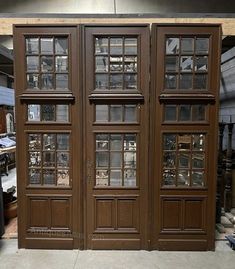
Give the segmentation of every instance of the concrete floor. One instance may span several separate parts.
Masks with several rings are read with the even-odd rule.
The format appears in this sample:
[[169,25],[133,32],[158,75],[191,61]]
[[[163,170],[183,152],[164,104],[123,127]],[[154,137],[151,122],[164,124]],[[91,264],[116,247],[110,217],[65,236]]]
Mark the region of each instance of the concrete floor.
[[0,240],[0,268],[3,269],[72,269],[153,269],[235,269],[235,251],[231,250],[225,241],[216,241],[216,252],[184,252],[134,251],[93,251],[63,250],[35,250],[17,249],[17,240],[13,239],[8,240]]

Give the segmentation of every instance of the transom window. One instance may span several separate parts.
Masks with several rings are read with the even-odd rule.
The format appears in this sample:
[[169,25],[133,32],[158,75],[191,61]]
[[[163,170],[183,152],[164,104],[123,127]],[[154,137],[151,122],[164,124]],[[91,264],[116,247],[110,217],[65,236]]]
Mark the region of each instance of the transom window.
[[163,178],[162,185],[166,187],[167,186],[180,187],[201,187],[205,186],[205,135],[200,133],[198,134],[193,134],[183,133],[179,134],[173,133],[167,133],[163,135],[163,170],[162,174]]
[[26,83],[27,89],[40,90],[68,90],[68,73],[69,69],[68,50],[68,37],[59,36],[57,37],[27,37],[25,42],[26,42]]
[[136,187],[136,153],[137,147],[136,142],[137,138],[136,134],[122,134],[115,133],[111,134],[96,134],[96,187],[102,186],[123,187]]
[[178,37],[167,37],[165,43],[166,48],[165,51],[165,89],[169,89],[174,90],[178,89],[183,90],[204,90],[208,88],[208,69],[209,47],[209,37],[200,37],[194,36],[190,37],[186,36],[180,36]]
[[137,75],[138,71],[137,67],[138,61],[137,56],[138,46],[137,37],[96,37],[95,40],[95,90],[137,90]]

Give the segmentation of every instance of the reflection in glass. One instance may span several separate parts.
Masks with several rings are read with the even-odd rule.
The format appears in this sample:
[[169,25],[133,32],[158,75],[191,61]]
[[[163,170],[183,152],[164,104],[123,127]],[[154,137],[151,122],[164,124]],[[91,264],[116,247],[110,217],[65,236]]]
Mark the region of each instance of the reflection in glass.
[[61,122],[68,122],[69,120],[69,106],[67,105],[56,105],[56,121]]
[[124,89],[136,90],[137,88],[137,74],[124,74]]
[[195,121],[204,121],[205,119],[205,112],[206,110],[205,105],[193,105],[192,108],[192,120]]
[[29,150],[41,150],[41,135],[39,134],[29,134],[28,140],[29,146]]
[[29,152],[29,167],[40,167],[41,163],[41,153],[39,151],[35,151],[33,152]]
[[134,134],[126,134],[124,137],[124,151],[136,151],[136,135]]
[[191,72],[193,68],[193,58],[190,56],[181,56],[180,65],[180,70],[183,72],[189,72],[187,71]]
[[97,169],[96,172],[96,186],[108,186],[108,170],[103,170]]
[[178,155],[179,168],[190,168],[190,156],[189,154],[181,153]]
[[137,120],[137,114],[136,107],[137,109],[136,105],[125,105],[124,108],[124,122],[136,122]]
[[124,54],[125,53],[126,55],[131,54],[129,55],[137,54],[137,38],[125,38],[124,44],[125,48]]
[[178,61],[179,57],[177,56],[166,56],[165,63],[166,67],[164,68],[166,68],[166,72],[177,72],[178,70]]
[[95,61],[96,62],[95,65],[96,68],[95,69],[96,72],[108,72],[108,57],[102,56],[96,56]]
[[194,39],[192,38],[182,38],[181,41],[181,52],[182,54],[186,53],[185,54],[189,53],[189,54],[193,53],[194,49]]
[[176,173],[175,170],[164,170],[163,173],[163,185],[168,186],[175,186]]
[[165,111],[164,109],[165,113],[164,120],[167,121],[176,121],[176,115],[177,117],[176,109],[176,105],[165,105]]
[[41,171],[38,169],[29,169],[29,184],[40,184],[41,178]]
[[107,54],[108,52],[108,38],[95,38],[95,53],[98,54]]
[[117,167],[121,167],[122,159],[121,153],[115,152],[111,152],[110,155],[110,167],[114,168]]
[[57,185],[60,186],[69,186],[69,170],[58,170],[57,173]]
[[96,150],[108,150],[109,148],[109,139],[108,135],[104,134],[97,134],[96,137]]
[[181,74],[180,77],[180,88],[183,89],[192,89],[192,74]]
[[95,77],[95,84],[96,89],[108,89],[109,87],[108,78],[108,74],[96,74]]
[[179,134],[178,137],[178,148],[180,151],[183,150],[190,150],[191,146],[191,135],[183,134]]
[[136,170],[132,169],[124,169],[124,186],[135,187],[136,185]]
[[194,88],[197,89],[206,89],[207,87],[207,74],[195,74],[194,79]]
[[46,185],[55,185],[56,181],[55,183],[55,170],[43,169],[43,183]]
[[195,71],[207,71],[208,67],[208,57],[206,56],[202,56],[204,57],[196,57],[195,60]]
[[97,168],[108,167],[109,161],[109,156],[108,152],[97,152],[96,155],[96,166]]
[[163,164],[165,168],[174,168],[175,166],[176,158],[176,154],[173,152],[164,152],[163,160]]
[[167,38],[166,41],[166,54],[175,54],[179,53],[179,38]]
[[176,148],[176,135],[174,134],[164,134],[163,139],[164,137],[164,149],[167,150],[175,150]]
[[121,170],[110,170],[110,186],[122,186],[122,174]]
[[68,56],[56,56],[55,59],[55,68],[57,72],[67,72],[68,70]]
[[55,121],[55,105],[41,105],[42,121]]
[[119,55],[123,53],[123,42],[122,38],[110,38],[110,54],[112,54]]
[[41,54],[53,54],[53,38],[41,38]]
[[192,174],[192,185],[195,186],[204,186],[204,172],[202,171],[193,171]]
[[209,38],[196,38],[196,54],[208,54],[209,50]]
[[165,76],[165,88],[168,89],[176,89],[177,85],[177,77],[179,76],[175,75],[167,74]]
[[38,54],[39,52],[39,38],[26,38],[26,53],[29,54]]
[[189,170],[178,170],[177,182],[178,186],[189,186],[190,184],[190,174]]
[[179,121],[190,121],[191,119],[191,106],[189,105],[181,105],[179,111]]
[[42,120],[40,118],[40,105],[33,104],[29,104],[31,105],[28,105],[28,121],[38,121]]
[[55,167],[55,152],[50,152],[50,151],[48,152],[43,152],[43,166],[46,167]]
[[37,56],[27,56],[26,59],[27,66],[27,70],[28,72],[32,72],[39,71],[39,57]]
[[67,152],[58,152],[57,155],[57,167],[69,167],[69,153]]
[[38,89],[39,87],[39,75],[37,74],[27,74],[27,88],[30,89]]
[[113,122],[121,122],[122,120],[122,106],[120,105],[110,105],[110,121]]
[[59,90],[67,90],[68,88],[68,75],[66,74],[56,74],[56,89]]
[[67,134],[57,134],[57,150],[69,150],[69,135]]
[[137,72],[137,57],[133,57],[129,56],[130,57],[125,57],[124,60],[125,61],[124,64],[125,64],[124,69],[125,72]]
[[194,153],[192,156],[192,168],[204,168],[204,154],[202,153]]
[[66,38],[60,37],[62,38],[55,38],[55,53],[58,54],[68,54],[68,39]]
[[193,138],[193,150],[197,150],[200,151],[204,150],[205,138],[206,137],[202,134],[197,134],[192,136]]
[[125,152],[124,155],[124,167],[127,168],[136,168],[136,152]]
[[108,120],[108,105],[97,105],[95,106],[96,112],[96,122],[108,122],[109,118]]
[[56,135],[54,134],[43,134],[43,150],[53,150],[55,149]]
[[121,74],[113,74],[111,75],[110,76],[110,89],[122,89],[123,85],[123,75]]
[[53,71],[53,57],[51,56],[42,56],[41,59],[41,71],[44,72],[49,72]]
[[113,150],[117,150],[121,151],[122,149],[122,135],[116,134],[111,134],[110,137],[110,149]]
[[54,88],[53,85],[53,75],[51,74],[42,74],[41,77],[41,88],[44,90],[50,90]]
[[[123,58],[121,57],[117,57],[119,56],[114,57],[110,56],[110,71],[115,72],[115,71],[117,72],[121,72],[123,69]],[[107,69],[106,71],[108,71],[108,66]]]

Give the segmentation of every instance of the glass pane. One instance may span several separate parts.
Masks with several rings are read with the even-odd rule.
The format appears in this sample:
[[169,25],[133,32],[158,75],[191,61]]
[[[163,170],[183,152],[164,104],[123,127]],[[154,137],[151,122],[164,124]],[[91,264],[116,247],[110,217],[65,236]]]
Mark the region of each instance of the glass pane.
[[110,71],[114,72],[116,72],[114,71],[119,72],[123,71],[123,58],[121,57],[115,56],[117,57],[110,57]]
[[41,54],[53,54],[53,38],[41,38]]
[[108,87],[109,83],[108,85],[108,75],[106,74],[96,74],[95,76],[95,80],[96,86],[95,84],[96,89],[108,89],[109,85]]
[[197,134],[199,135],[194,135],[192,136],[193,140],[193,150],[197,150],[200,151],[204,150],[205,138],[206,137],[202,134]]
[[183,72],[192,72],[193,66],[193,58],[190,56],[181,56],[180,66],[180,70]]
[[166,68],[166,72],[177,72],[178,70],[178,61],[179,57],[177,56],[166,56],[165,63],[166,67],[164,68]]
[[55,59],[55,68],[57,72],[67,72],[68,70],[68,56],[56,56]]
[[207,38],[197,38],[196,41],[196,54],[208,54],[209,50],[209,39]]
[[113,122],[121,122],[122,120],[122,106],[120,105],[110,105],[110,121]]
[[204,57],[196,57],[195,60],[195,71],[207,71],[208,67],[208,57],[206,56],[202,56]]
[[137,75],[135,74],[124,74],[124,89],[136,90],[137,88]]
[[38,89],[39,87],[39,75],[37,74],[27,74],[27,88],[30,89]]
[[56,74],[56,89],[59,90],[67,90],[68,88],[68,75],[66,74]]
[[50,152],[50,151],[48,152],[43,152],[43,166],[46,167],[55,167],[55,152]]
[[41,150],[41,135],[39,134],[30,134],[28,139],[29,145],[29,150]]
[[44,72],[52,72],[53,70],[53,57],[51,56],[42,56],[41,59],[41,71]]
[[163,173],[163,185],[170,186],[175,186],[176,174],[175,170],[164,170]]
[[57,167],[69,167],[69,153],[67,152],[57,152]]
[[187,54],[188,53],[190,54],[194,52],[194,39],[192,38],[182,38],[181,41],[181,51],[182,55],[183,53]]
[[191,119],[191,106],[189,105],[182,105],[180,106],[179,115],[179,121],[190,121]]
[[39,57],[37,56],[27,56],[26,59],[27,67],[27,71],[32,72],[39,71]]
[[108,152],[97,152],[96,155],[96,166],[97,168],[108,167],[109,165],[109,156]]
[[194,81],[194,88],[197,89],[206,89],[207,87],[207,74],[195,74]]
[[40,105],[30,104],[32,105],[28,105],[28,121],[38,121],[42,120],[40,118]]
[[69,150],[69,135],[67,134],[57,134],[57,150]]
[[112,135],[110,135],[110,149],[113,150],[120,150],[121,152],[122,148],[122,135],[118,135],[114,134]]
[[57,185],[60,186],[69,186],[69,170],[58,170],[57,173]]
[[190,156],[189,154],[181,153],[178,155],[179,168],[190,168]]
[[192,120],[195,121],[204,121],[205,119],[205,105],[193,105],[192,108]]
[[121,167],[122,159],[121,153],[113,152],[111,152],[110,155],[110,166],[113,168],[117,167]]
[[100,170],[97,169],[96,172],[96,186],[108,186],[108,170],[102,170],[98,169]]
[[179,170],[178,173],[177,182],[178,186],[189,186],[190,184],[190,174],[189,170]]
[[177,85],[177,79],[178,75],[174,75],[166,74],[165,77],[165,88],[168,89],[176,89]]
[[178,148],[180,151],[183,150],[190,150],[191,146],[191,135],[185,135],[183,134],[181,135],[182,134],[178,135]]
[[204,154],[202,153],[194,153],[192,156],[192,168],[204,168]]
[[108,57],[104,56],[96,56],[95,61],[95,71],[98,72],[108,72]]
[[67,105],[57,105],[56,108],[56,121],[61,122],[68,122],[69,120],[69,106]]
[[108,53],[108,38],[95,38],[95,53],[98,54],[104,54]]
[[127,122],[136,122],[137,120],[137,116],[136,105],[125,105],[124,108],[124,121]]
[[110,186],[122,186],[122,171],[120,170],[110,170]]
[[167,168],[174,168],[175,166],[176,158],[176,154],[173,152],[164,152],[163,163],[164,167]]
[[124,70],[126,72],[137,72],[137,57],[133,57],[129,56],[130,57],[125,57],[124,60],[125,61]]
[[179,53],[179,38],[167,38],[166,41],[166,54],[175,54]]
[[36,151],[34,152],[29,152],[29,167],[33,166],[34,167],[40,167],[41,165],[41,152]]
[[164,149],[167,150],[175,150],[176,148],[176,135],[174,134],[166,134],[163,136],[164,140]]
[[56,181],[55,183],[55,170],[43,170],[43,183],[46,185],[55,185]]
[[190,74],[184,74],[180,75],[180,89],[192,89],[192,75]]
[[109,148],[109,136],[105,134],[98,134],[100,135],[96,135],[96,150],[108,150]]
[[126,134],[124,137],[124,151],[136,151],[136,135],[134,134]]
[[29,184],[40,184],[41,176],[41,171],[36,169],[29,169]]
[[124,47],[125,45],[125,52],[123,53],[128,54],[137,54],[137,38],[125,38],[124,45],[125,43]]
[[51,74],[42,74],[41,77],[41,88],[44,90],[50,90],[54,88],[53,85],[53,75]]
[[123,75],[121,74],[113,74],[111,75],[110,76],[110,89],[122,89],[123,85]]
[[43,137],[43,150],[55,150],[56,136],[55,134],[44,134]]
[[165,105],[165,113],[164,120],[167,121],[176,121],[176,114],[177,116],[176,109],[176,105]]
[[39,54],[39,38],[26,38],[26,53],[31,54]]
[[193,171],[192,174],[192,185],[195,186],[204,186],[204,172],[200,171]]
[[124,155],[124,167],[127,168],[136,168],[136,152],[125,152]]
[[134,186],[136,186],[136,170],[130,169],[124,169],[124,186],[136,187]]
[[66,38],[55,38],[55,53],[58,54],[68,54],[68,39]]
[[108,122],[108,105],[97,105],[95,106],[96,110],[96,121],[99,122]]
[[123,42],[122,38],[110,38],[110,54],[122,54],[123,52]]
[[42,105],[41,108],[42,117],[42,121],[55,121],[55,105]]

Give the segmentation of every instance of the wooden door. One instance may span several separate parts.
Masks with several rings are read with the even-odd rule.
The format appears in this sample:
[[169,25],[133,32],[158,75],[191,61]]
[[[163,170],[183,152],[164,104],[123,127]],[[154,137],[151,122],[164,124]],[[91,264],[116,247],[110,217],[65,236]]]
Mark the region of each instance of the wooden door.
[[153,211],[151,243],[153,249],[170,250],[214,250],[216,169],[217,153],[217,117],[219,97],[220,39],[220,25],[175,25],[153,25],[152,32],[152,49],[151,53],[152,63],[152,70],[151,79],[152,83],[151,96],[151,138],[150,142],[152,146],[150,154],[152,181],[152,207]]
[[86,26],[85,31],[85,46],[86,50],[85,59],[85,121],[84,144],[86,151],[86,163],[85,167],[86,175],[86,205],[85,209],[86,215],[85,223],[86,231],[86,248],[91,249],[147,249],[148,213],[148,146],[147,142],[148,136],[148,110],[149,30],[148,26],[106,26]]

